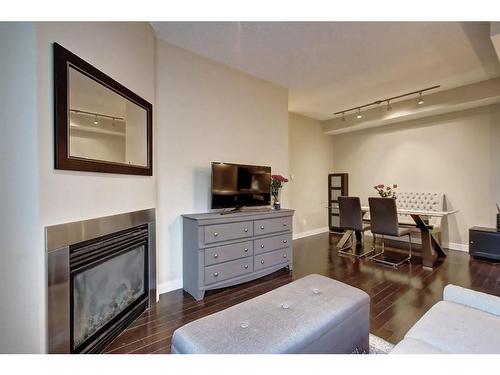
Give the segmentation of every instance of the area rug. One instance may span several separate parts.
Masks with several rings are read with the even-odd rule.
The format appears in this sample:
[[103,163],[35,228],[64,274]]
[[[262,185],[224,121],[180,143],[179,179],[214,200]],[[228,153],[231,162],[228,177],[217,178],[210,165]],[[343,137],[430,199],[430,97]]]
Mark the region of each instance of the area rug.
[[369,354],[387,354],[391,351],[394,346],[394,345],[383,339],[375,335],[371,334],[369,336]]

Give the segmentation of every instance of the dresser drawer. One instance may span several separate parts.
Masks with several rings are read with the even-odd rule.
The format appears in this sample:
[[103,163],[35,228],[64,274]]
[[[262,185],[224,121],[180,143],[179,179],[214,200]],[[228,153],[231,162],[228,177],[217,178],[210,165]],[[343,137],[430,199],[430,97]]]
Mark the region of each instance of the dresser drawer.
[[245,222],[229,223],[225,224],[209,225],[205,227],[204,232],[204,241],[206,244],[241,238],[252,237],[253,235],[253,230],[252,221],[247,221]]
[[278,218],[258,220],[254,221],[254,234],[256,235],[267,234],[286,231],[292,231],[292,217],[281,217],[283,218]]
[[209,284],[228,279],[238,276],[253,272],[253,257],[248,257],[206,267],[205,268],[205,284]]
[[247,241],[234,244],[205,249],[205,264],[206,266],[223,262],[253,255],[253,241]]
[[255,271],[283,263],[287,263],[291,258],[292,252],[291,248],[286,248],[277,250],[267,253],[255,255],[254,260],[254,269]]
[[292,236],[291,232],[286,234],[281,235],[260,239],[254,241],[254,253],[257,254],[266,252],[274,250],[291,246],[292,242]]

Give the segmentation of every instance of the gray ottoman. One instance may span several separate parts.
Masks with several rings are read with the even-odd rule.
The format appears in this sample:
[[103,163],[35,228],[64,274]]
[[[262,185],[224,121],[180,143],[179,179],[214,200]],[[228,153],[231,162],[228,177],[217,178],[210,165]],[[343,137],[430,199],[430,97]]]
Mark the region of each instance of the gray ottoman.
[[369,329],[369,296],[359,289],[320,275],[309,275],[265,294],[192,322],[181,327],[174,332],[172,343],[172,353],[222,354],[227,353],[351,353],[355,351],[368,351]]

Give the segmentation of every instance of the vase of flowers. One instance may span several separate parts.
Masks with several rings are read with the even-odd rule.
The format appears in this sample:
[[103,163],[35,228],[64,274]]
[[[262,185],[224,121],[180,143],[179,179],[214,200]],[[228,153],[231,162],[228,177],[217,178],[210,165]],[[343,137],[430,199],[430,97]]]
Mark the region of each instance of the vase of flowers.
[[381,184],[377,184],[379,185],[374,186],[374,188],[382,198],[390,198],[397,199],[396,190],[398,186],[397,184],[387,185]]
[[281,209],[280,208],[280,202],[281,190],[284,184],[288,182],[288,179],[280,175],[272,175],[271,184],[271,193],[273,197],[274,203],[274,208],[277,210]]

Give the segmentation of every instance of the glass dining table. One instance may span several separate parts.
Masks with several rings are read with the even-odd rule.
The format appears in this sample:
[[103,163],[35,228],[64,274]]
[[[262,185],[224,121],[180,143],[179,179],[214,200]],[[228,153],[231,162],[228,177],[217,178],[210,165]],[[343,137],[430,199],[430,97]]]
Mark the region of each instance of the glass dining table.
[[[427,219],[431,217],[438,217],[443,218],[458,212],[458,210],[442,211],[437,211],[413,209],[408,209],[398,208],[397,211],[398,215],[409,215],[413,220],[414,224],[403,223],[405,226],[414,225],[420,232],[422,245],[421,246],[421,257],[423,267],[433,269],[438,259],[446,257],[446,254],[433,232],[433,227],[427,223]],[[342,248],[353,233],[353,230],[346,230],[336,246],[338,248]],[[361,206],[363,215],[370,211],[368,206]]]

